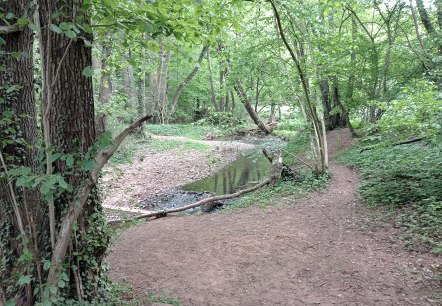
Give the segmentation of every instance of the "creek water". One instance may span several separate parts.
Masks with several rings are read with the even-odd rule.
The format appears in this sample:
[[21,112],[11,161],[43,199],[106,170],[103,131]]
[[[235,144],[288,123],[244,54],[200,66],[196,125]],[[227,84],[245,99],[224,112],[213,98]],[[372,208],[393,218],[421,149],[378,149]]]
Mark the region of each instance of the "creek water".
[[268,173],[271,168],[269,161],[264,156],[261,151],[255,151],[244,154],[241,154],[238,158],[216,173],[207,177],[195,181],[182,187],[182,190],[186,191],[201,192],[207,192],[218,195],[229,194],[248,187],[250,185],[259,181],[268,176]]
[[[255,184],[268,176],[271,166],[269,162],[262,153],[262,149],[266,148],[270,152],[284,147],[286,143],[278,138],[254,138],[252,139],[242,139],[242,141],[255,144],[255,148],[240,154],[237,159],[227,165],[216,173],[188,184],[181,187],[181,189],[170,194],[164,194],[153,199],[147,199],[141,203],[140,207],[151,210],[160,210],[181,207],[195,202],[211,195],[221,195],[233,193],[239,190],[247,188]],[[191,209],[190,213],[198,211],[200,209]],[[224,202],[220,204],[225,204],[228,202]]]

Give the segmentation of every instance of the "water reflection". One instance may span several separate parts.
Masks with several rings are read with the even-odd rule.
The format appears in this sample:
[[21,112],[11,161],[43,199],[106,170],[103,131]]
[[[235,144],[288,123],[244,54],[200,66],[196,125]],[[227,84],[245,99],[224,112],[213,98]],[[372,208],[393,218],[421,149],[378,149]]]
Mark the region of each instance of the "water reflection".
[[218,195],[229,194],[248,187],[268,176],[271,166],[270,164],[260,151],[246,155],[241,156],[221,170],[215,174],[196,181],[184,186],[182,190],[189,191],[199,191],[210,192]]

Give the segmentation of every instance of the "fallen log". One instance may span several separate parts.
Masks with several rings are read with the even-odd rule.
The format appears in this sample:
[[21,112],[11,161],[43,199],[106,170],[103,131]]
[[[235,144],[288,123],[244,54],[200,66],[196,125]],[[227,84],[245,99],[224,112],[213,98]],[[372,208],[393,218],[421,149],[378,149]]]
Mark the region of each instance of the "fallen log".
[[[393,146],[397,146],[407,144],[409,144],[422,141],[426,139],[427,138],[413,138],[408,140],[407,140],[391,144],[392,145],[388,145],[388,147]],[[360,153],[374,149],[379,148],[382,146],[375,145],[373,146],[371,146],[363,148],[360,151]]]
[[[182,207],[152,212],[136,216],[124,221],[131,221],[148,218],[154,218],[152,217],[160,218],[165,216],[171,213],[175,213],[180,212],[206,204],[213,202],[231,199],[256,190],[266,185],[272,187],[281,176],[283,168],[282,158],[280,155],[275,163],[273,163],[271,172],[270,176],[259,183],[249,188],[237,191],[237,192],[225,195],[215,196],[211,196],[191,204]],[[108,221],[110,225],[114,225],[123,222],[123,220],[116,220],[112,221]]]

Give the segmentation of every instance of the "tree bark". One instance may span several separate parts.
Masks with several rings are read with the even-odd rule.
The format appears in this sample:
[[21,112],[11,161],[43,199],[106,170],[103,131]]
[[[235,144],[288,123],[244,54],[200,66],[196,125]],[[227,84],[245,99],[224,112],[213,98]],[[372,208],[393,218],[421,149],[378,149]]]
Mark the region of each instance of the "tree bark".
[[[5,156],[4,164],[0,172],[6,172],[9,165],[22,166],[31,168],[34,174],[37,170],[36,157],[37,130],[34,94],[33,48],[33,33],[28,27],[1,35],[6,43],[0,46],[0,65],[1,69],[0,78],[0,98],[5,99],[0,105],[0,122],[2,123],[0,131],[0,154]],[[25,235],[24,240],[29,239],[31,244],[41,244],[47,237],[43,234],[34,241],[29,232],[29,215],[35,222],[35,228],[39,231],[47,227],[45,217],[45,205],[41,202],[37,192],[30,190],[16,187],[12,182],[8,184],[7,179],[0,179],[0,230],[3,234],[0,237],[1,244],[5,247],[0,248],[0,260],[6,264],[4,269],[0,269],[1,292],[5,292],[3,286],[13,285],[12,273],[20,266],[18,259],[22,252],[22,246],[16,238],[19,234]],[[0,1],[0,11],[7,13],[13,13],[17,18],[24,17],[28,14],[30,2],[23,0]],[[32,292],[26,289],[26,292],[10,292],[11,296],[17,295],[22,296],[26,302],[32,301]],[[17,212],[13,210],[14,201],[17,201]],[[6,111],[12,111],[11,116],[7,115]],[[36,253],[35,257],[39,258],[42,254]],[[4,296],[5,301],[11,297]],[[13,57],[13,53],[21,54]],[[4,25],[0,19],[0,26]]]
[[210,55],[210,51],[208,49],[207,55],[207,59],[209,72],[210,88],[212,104],[213,104],[216,112],[220,111],[219,110],[219,109],[216,99],[214,83],[213,78],[211,63]]
[[177,88],[173,97],[171,108],[170,113],[169,111],[169,116],[173,114],[175,111],[180,96],[185,87],[193,78],[196,75],[200,68],[200,66],[207,52],[209,47],[207,46],[208,45],[204,46],[199,56],[197,63],[187,77],[181,82]]
[[[49,131],[50,145],[55,147],[57,152],[79,156],[84,160],[86,154],[95,141],[94,103],[93,96],[92,78],[83,74],[84,68],[92,66],[92,49],[86,46],[81,37],[92,41],[91,33],[79,32],[77,39],[71,39],[63,34],[57,34],[49,30],[50,23],[73,22],[89,23],[89,18],[82,8],[83,0],[45,1],[41,0],[39,9],[42,32],[42,50],[44,55],[43,68],[45,72],[45,84],[43,92],[43,112],[48,119],[44,125],[45,133]],[[94,223],[104,219],[101,204],[95,190],[94,195],[87,198],[87,203],[75,219],[78,225],[78,233],[72,241],[73,251],[85,255],[81,258],[74,258],[78,263],[77,270],[71,270],[73,274],[81,275],[81,283],[73,284],[72,277],[66,287],[91,286],[103,272],[101,262],[104,256],[108,239],[105,228]],[[80,189],[85,178],[82,170],[76,169],[68,169],[63,161],[56,161],[52,172],[62,174],[75,191]],[[55,214],[58,226],[61,224],[66,206],[76,205],[72,194],[65,194],[58,201]],[[94,299],[94,291],[87,296],[76,296],[77,299]],[[88,240],[98,238],[101,244],[90,245]],[[63,263],[68,261],[64,255],[55,259]],[[60,12],[59,18],[53,18],[52,12]],[[95,263],[87,260],[88,255],[94,257]],[[89,231],[93,226],[97,226],[97,230]],[[55,240],[54,251],[55,247],[60,241]],[[97,217],[91,219],[92,214]],[[71,239],[69,234],[68,243]],[[53,253],[52,258],[57,255]]]
[[241,98],[242,102],[246,109],[249,115],[253,121],[260,129],[262,131],[266,134],[270,134],[271,132],[270,130],[255,111],[253,105],[252,107],[251,101],[242,85],[240,81],[237,81],[236,85],[234,88],[240,98]]
[[111,40],[106,40],[102,43],[101,66],[101,75],[100,80],[98,100],[99,100],[100,104],[104,104],[108,103],[112,94],[113,88],[112,83],[111,72],[108,67],[108,63],[111,52],[112,44]]

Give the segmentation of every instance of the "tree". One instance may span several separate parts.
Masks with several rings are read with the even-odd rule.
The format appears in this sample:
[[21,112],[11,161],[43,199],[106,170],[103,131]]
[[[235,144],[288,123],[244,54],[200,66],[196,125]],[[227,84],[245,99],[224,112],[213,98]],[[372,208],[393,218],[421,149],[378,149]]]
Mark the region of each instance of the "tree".
[[[37,165],[36,161],[37,153],[35,145],[37,141],[36,114],[34,96],[33,59],[33,32],[22,23],[27,17],[32,14],[31,3],[25,0],[15,1],[1,1],[0,6],[0,14],[6,17],[0,23],[1,30],[0,45],[0,107],[0,213],[1,217],[0,222],[0,259],[2,263],[0,271],[0,303],[4,303],[6,299],[6,289],[18,291],[15,283],[11,283],[13,274],[18,273],[29,274],[29,267],[18,260],[25,253],[31,251],[35,256],[40,257],[40,250],[36,246],[41,245],[45,238],[45,234],[37,235],[47,226],[44,218],[45,207],[39,200],[39,196],[35,191],[18,187],[10,179],[8,171],[21,166],[36,171]],[[26,303],[32,303],[32,293],[29,286],[26,286],[26,293],[22,297]],[[22,243],[17,242],[16,237],[21,239]]]

